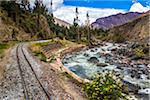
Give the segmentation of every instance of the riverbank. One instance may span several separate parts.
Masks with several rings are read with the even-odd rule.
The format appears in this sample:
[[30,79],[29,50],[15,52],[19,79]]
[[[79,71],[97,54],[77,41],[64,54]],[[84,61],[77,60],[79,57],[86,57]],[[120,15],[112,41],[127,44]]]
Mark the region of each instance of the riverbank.
[[[103,42],[95,46],[89,47],[85,45],[72,44],[69,46],[58,46],[61,48],[50,50],[50,54],[46,53],[44,54],[47,54],[49,58],[47,60],[50,65],[53,68],[58,71],[62,73],[63,72],[67,72],[69,75],[80,83],[85,83],[94,78],[93,76],[97,73],[102,73],[106,71],[115,71],[119,76],[123,76],[123,81],[128,87],[128,89],[129,93],[137,95],[138,93],[142,94],[146,94],[146,92],[143,92],[143,89],[148,89],[150,84],[148,80],[149,80],[149,66],[149,62],[147,54],[145,53],[146,47],[140,48],[143,46],[136,43],[131,43],[119,44]],[[50,58],[56,58],[51,62]],[[52,45],[47,45],[51,46],[52,49]],[[49,47],[44,47],[47,48]]]
[[[62,88],[64,88],[65,91],[71,94],[74,98],[76,100],[80,99],[81,100],[87,100],[87,96],[86,98],[85,93],[82,92],[82,85],[83,85],[81,81],[80,82],[76,80],[77,79],[72,77],[76,76],[78,79],[78,76],[72,72],[62,65],[61,60],[66,54],[66,53],[74,51],[78,51],[80,48],[80,50],[85,47],[85,45],[81,45],[67,41],[65,40],[66,41],[62,40],[64,41],[55,42],[57,41],[53,42],[51,41],[50,40],[50,45],[48,42],[48,46],[46,42],[41,44],[45,44],[47,45],[42,45],[40,48],[41,51],[47,58],[46,62],[41,61],[43,62],[41,63],[44,63],[47,67],[44,68],[45,75],[49,75],[53,76],[53,75],[51,75],[48,71],[48,70],[52,70],[54,71],[56,75],[54,75],[55,76],[57,76],[57,83],[59,83]],[[32,50],[36,48],[36,50],[39,50],[39,47],[36,47],[35,44],[33,46],[32,44],[33,48],[31,47],[29,48]],[[55,47],[57,48],[53,49],[53,46],[56,46],[56,45],[51,45],[53,44],[57,44],[58,42],[57,47],[59,43],[60,44],[61,44],[61,46],[59,45],[59,47],[61,48]],[[44,50],[46,49],[49,48],[49,50],[48,51]],[[74,76],[71,76],[73,75],[69,73],[73,73]],[[51,44],[52,43],[51,42],[53,43]]]

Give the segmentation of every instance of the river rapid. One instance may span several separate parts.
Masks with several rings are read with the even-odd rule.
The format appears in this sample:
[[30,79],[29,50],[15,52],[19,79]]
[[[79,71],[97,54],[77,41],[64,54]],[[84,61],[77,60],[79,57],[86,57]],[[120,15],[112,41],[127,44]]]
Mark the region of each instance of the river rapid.
[[137,93],[142,94],[146,94],[146,95],[150,94],[150,76],[149,72],[150,70],[150,66],[148,63],[148,61],[142,60],[138,60],[134,59],[134,55],[128,50],[132,47],[127,44],[121,44],[105,43],[101,43],[101,44],[95,47],[91,48],[84,48],[79,52],[73,52],[65,55],[65,56],[62,61],[63,65],[76,74],[82,78],[85,78],[90,80],[94,79],[94,76],[99,73],[104,73],[107,71],[113,71],[120,76],[123,77],[123,82],[127,84],[129,88],[129,91],[133,92],[138,91]]

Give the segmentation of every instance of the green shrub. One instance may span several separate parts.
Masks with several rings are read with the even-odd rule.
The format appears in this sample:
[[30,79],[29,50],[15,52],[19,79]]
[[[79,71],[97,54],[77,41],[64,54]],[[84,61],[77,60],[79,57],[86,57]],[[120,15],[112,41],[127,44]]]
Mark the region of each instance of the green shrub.
[[34,52],[35,57],[36,56],[42,61],[46,62],[46,58],[44,54],[41,52]]
[[122,34],[116,33],[118,34],[114,34],[111,38],[111,40],[112,40],[117,43],[121,43],[125,41],[126,37]]
[[135,48],[134,51],[136,56],[140,58],[145,56],[145,55],[142,48]]
[[4,50],[8,48],[8,44],[0,43],[0,58],[4,57],[3,56]]
[[46,41],[48,42],[44,42],[36,43],[35,46],[45,46],[51,43],[49,42],[51,41]]
[[54,54],[52,54],[50,58],[50,61],[49,62],[51,63],[56,60],[56,55]]
[[7,49],[8,48],[8,44],[2,43],[0,43],[0,49]]
[[90,100],[114,100],[125,99],[125,96],[124,98],[122,91],[123,93],[123,85],[120,79],[116,78],[116,76],[111,73],[105,73],[107,74],[102,74],[98,76],[95,80],[91,81],[93,82],[91,83],[84,84],[86,85],[83,87],[83,89],[86,93]]
[[2,43],[4,42],[0,43],[0,57],[1,59],[4,55],[5,50],[8,49],[13,46],[18,42],[16,41],[10,41],[12,42]]

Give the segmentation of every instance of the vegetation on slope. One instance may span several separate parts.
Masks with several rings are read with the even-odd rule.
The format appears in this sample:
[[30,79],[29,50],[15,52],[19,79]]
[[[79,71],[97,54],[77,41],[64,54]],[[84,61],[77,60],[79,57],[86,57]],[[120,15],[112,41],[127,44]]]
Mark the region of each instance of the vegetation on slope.
[[113,28],[108,31],[109,34],[115,34],[113,35],[119,34],[123,36],[123,38],[124,36],[126,40],[138,42],[148,43],[149,41],[149,17],[150,17],[149,13],[147,13],[142,16],[128,23],[124,24],[120,26],[117,26]]
[[[58,26],[60,25],[54,23],[53,14],[49,13],[46,7],[43,3],[38,0],[35,0],[35,4],[33,8],[30,8],[30,4],[28,1],[24,2],[24,0],[20,0],[20,2],[14,1],[1,1],[1,8],[3,12],[6,12],[7,16],[6,15],[2,18],[8,17],[8,19],[1,19],[6,23],[7,23],[9,18],[14,24],[16,26],[11,29],[15,31],[10,31],[11,35],[9,33],[8,37],[10,37],[13,33],[13,38],[20,40],[20,38],[18,38],[18,35],[22,36],[23,34],[27,34],[24,36],[29,36],[24,39],[30,40],[49,39],[59,37],[60,39],[64,39],[64,38],[71,41],[79,42],[91,43],[90,40],[92,40],[92,37],[96,36],[100,33],[103,33],[103,31],[90,28],[86,26],[79,27],[77,24],[72,25],[70,28],[62,26]],[[18,32],[18,29],[23,31],[25,32]],[[89,33],[91,38],[88,38],[88,35]],[[24,40],[23,38],[22,40]]]
[[[23,3],[24,0],[21,1],[23,2],[19,3],[15,1],[1,1],[1,9],[7,13],[7,14],[8,15],[3,17],[8,17],[14,22],[16,27],[20,29],[18,30],[22,29],[26,32],[25,33],[29,35],[28,39],[30,40],[30,38],[35,39],[40,38],[38,39],[44,38],[48,38],[48,37],[50,33],[49,26],[47,22],[47,19],[43,16],[45,15],[47,10],[46,11],[46,7],[42,4],[39,4],[39,1],[36,0],[35,2],[35,6],[31,11],[30,4],[28,3]],[[19,35],[17,32],[14,32],[14,38]],[[5,20],[1,19],[5,22],[9,21],[7,19]]]
[[93,79],[92,83],[87,83],[83,88],[83,90],[87,93],[87,97],[88,96],[90,100],[120,100],[125,99],[125,96],[123,94],[123,84],[120,79],[116,77],[113,73],[108,73],[99,75],[94,81]]

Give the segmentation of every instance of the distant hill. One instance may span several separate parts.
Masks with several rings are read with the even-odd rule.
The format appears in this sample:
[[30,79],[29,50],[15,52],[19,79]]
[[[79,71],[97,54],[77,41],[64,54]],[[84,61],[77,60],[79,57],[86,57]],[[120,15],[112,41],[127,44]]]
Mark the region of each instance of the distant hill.
[[112,28],[107,32],[110,34],[121,34],[125,36],[130,40],[143,42],[148,43],[149,41],[150,35],[149,37],[150,32],[149,25],[150,25],[149,20],[150,16],[150,12],[148,12],[141,15],[141,16],[134,20],[124,24],[120,26],[117,26]]
[[110,16],[97,19],[96,21],[91,24],[93,28],[95,28],[100,29],[100,28],[104,30],[106,30],[115,26],[121,25],[126,23],[136,18],[142,14],[142,13],[133,12],[129,12],[124,14],[120,13],[115,15],[112,15]]

